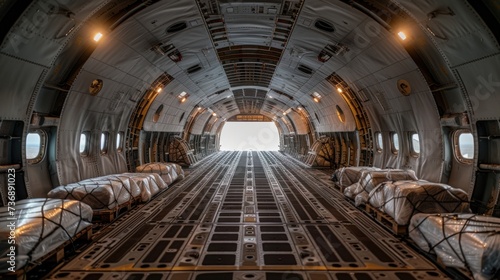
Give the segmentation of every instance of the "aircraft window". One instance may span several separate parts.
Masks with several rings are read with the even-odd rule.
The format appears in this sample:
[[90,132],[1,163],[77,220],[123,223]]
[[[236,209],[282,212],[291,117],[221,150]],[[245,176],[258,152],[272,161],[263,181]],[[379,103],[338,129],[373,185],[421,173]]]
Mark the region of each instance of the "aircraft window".
[[122,146],[123,132],[118,132],[116,138],[116,149],[119,153],[120,152],[123,150]]
[[106,154],[108,150],[108,145],[109,133],[107,132],[102,132],[101,134],[100,149],[102,154]]
[[342,123],[345,123],[346,119],[345,120],[345,115],[342,109],[337,105],[336,106],[337,115],[339,119]]
[[464,132],[460,131],[455,135],[459,136],[456,139],[458,145],[458,149],[456,152],[457,155],[459,160],[463,162],[471,162],[471,161],[474,157],[474,139],[472,134],[468,132]]
[[45,134],[42,132],[37,131],[37,132],[28,133],[26,140],[26,157],[29,163],[31,164],[35,164],[39,162],[43,159],[44,154],[45,138]]
[[399,137],[398,133],[394,132],[392,134],[392,151],[395,155],[396,154],[398,153],[400,148],[399,141]]
[[383,139],[382,134],[381,132],[377,132],[375,133],[376,143],[376,148],[378,152],[382,152],[383,148]]
[[80,134],[79,150],[80,154],[85,156],[88,155],[89,145],[90,140],[89,133],[90,132],[84,132]]
[[413,132],[411,135],[411,147],[412,153],[414,156],[418,156],[420,153],[420,141],[418,133]]

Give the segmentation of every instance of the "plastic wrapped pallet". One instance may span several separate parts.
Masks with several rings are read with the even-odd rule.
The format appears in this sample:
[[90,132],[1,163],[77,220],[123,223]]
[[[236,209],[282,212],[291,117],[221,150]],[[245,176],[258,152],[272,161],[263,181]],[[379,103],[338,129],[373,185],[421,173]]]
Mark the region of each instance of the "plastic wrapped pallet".
[[185,174],[183,169],[182,168],[179,164],[171,163],[164,163],[171,166],[175,169],[177,176],[178,177],[174,179],[174,181],[181,180],[183,180],[185,178]]
[[51,198],[68,199],[73,199],[81,201],[87,204],[95,210],[106,209],[113,209],[118,206],[130,202],[132,199],[131,193],[120,183],[115,181],[107,181],[103,182],[99,181],[87,181],[82,184],[78,183],[75,183],[64,186],[60,186],[51,190],[47,195]]
[[419,213],[470,213],[469,203],[467,193],[460,189],[453,188],[448,185],[436,183],[421,180],[419,181],[406,181],[386,182],[379,185],[369,193],[369,204],[384,212],[393,218],[398,225],[407,225],[414,214]]
[[139,198],[141,195],[141,190],[135,181],[131,180],[130,176],[127,176],[123,174],[113,174],[111,175],[107,175],[99,177],[86,179],[77,183],[80,185],[96,185],[94,184],[105,185],[111,184],[120,185],[120,183],[124,189],[129,193],[132,198]]
[[137,184],[141,190],[141,201],[146,202],[150,200],[153,196],[159,192],[159,191],[168,187],[162,178],[158,174],[154,173],[125,173],[122,175],[127,176]]
[[367,202],[369,198],[369,194],[366,192],[362,192],[355,196],[354,202],[355,201],[355,206],[365,205]]
[[11,233],[9,226],[12,221],[10,218],[15,218],[15,223],[16,259],[15,264],[16,270],[25,266],[28,262],[37,260],[49,253],[73,237],[84,229],[91,225],[93,210],[87,205],[78,201],[55,199],[37,198],[17,201],[15,207],[14,216],[11,216],[8,207],[0,207],[0,273],[7,273],[10,266],[8,254],[12,245],[8,243],[9,237]]
[[[388,170],[371,171],[367,171],[363,172],[358,182],[356,182],[348,187],[344,191],[344,195],[354,199],[358,195],[364,192],[368,193],[381,183],[388,181],[414,180],[418,180],[413,170],[388,169]],[[368,201],[361,199],[357,199],[362,205]],[[366,196],[361,196],[362,198]]]
[[336,182],[342,187],[347,187],[359,181],[363,172],[381,170],[380,168],[372,167],[360,166],[358,167],[346,167],[337,169],[332,176],[332,180]]
[[500,218],[481,216],[470,214],[416,214],[411,220],[409,231],[409,235],[414,242],[423,250],[431,253],[435,253],[445,266],[468,269],[473,275],[475,279],[500,279]]
[[153,162],[155,163],[150,163],[142,165],[136,167],[136,172],[141,173],[154,173],[159,174],[166,184],[169,185],[178,179],[184,179],[184,172],[181,166],[177,164],[173,163],[169,163]]

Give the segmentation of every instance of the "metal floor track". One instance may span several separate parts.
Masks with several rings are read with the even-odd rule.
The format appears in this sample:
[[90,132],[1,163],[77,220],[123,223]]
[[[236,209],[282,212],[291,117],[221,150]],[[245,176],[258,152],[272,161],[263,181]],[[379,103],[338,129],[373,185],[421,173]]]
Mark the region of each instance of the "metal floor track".
[[333,189],[324,172],[312,169],[305,169],[290,158],[276,152],[221,152],[206,160],[192,170],[186,179],[144,206],[117,221],[90,246],[78,256],[51,275],[51,279],[69,279],[92,280],[117,279],[140,280],[210,280],[249,279],[288,280],[312,279],[316,280],[337,279],[447,279],[446,275],[433,264],[384,229],[348,202],[338,191]]

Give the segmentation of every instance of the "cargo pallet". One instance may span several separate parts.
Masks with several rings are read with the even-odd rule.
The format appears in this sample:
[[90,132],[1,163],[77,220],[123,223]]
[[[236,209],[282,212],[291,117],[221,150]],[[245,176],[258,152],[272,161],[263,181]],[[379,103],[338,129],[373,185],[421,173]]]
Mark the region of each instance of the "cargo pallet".
[[383,225],[388,228],[396,235],[404,236],[407,235],[408,231],[408,226],[406,225],[399,225],[392,217],[367,203],[365,206],[365,211],[370,215],[374,217],[379,222]]
[[[30,279],[30,274],[33,271],[37,268],[44,268],[54,267],[61,263],[65,257],[65,252],[70,251],[77,251],[74,245],[82,242],[87,243],[92,239],[92,225],[85,228],[70,239],[66,241],[50,252],[44,256],[38,259],[31,263],[28,262],[23,268],[19,269],[12,273],[8,273],[4,275],[2,275],[1,279],[8,279],[19,280]],[[40,278],[36,275],[31,278]]]
[[113,221],[121,215],[131,210],[136,204],[136,200],[132,200],[125,203],[119,205],[111,209],[94,210],[93,215],[92,222],[99,222],[108,223]]

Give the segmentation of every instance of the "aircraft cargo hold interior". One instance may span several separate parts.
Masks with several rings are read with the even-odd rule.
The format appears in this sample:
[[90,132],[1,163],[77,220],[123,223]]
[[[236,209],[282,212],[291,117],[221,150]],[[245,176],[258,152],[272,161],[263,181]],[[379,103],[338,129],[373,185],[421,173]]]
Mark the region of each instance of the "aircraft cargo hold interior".
[[48,279],[101,280],[120,279],[162,280],[429,279],[500,279],[500,6],[496,0],[10,0],[0,1],[0,237],[0,279]]

